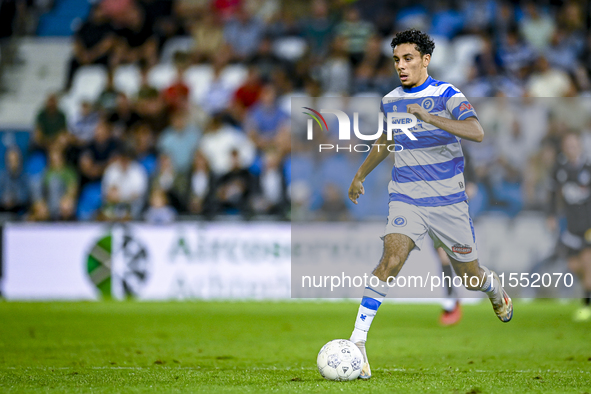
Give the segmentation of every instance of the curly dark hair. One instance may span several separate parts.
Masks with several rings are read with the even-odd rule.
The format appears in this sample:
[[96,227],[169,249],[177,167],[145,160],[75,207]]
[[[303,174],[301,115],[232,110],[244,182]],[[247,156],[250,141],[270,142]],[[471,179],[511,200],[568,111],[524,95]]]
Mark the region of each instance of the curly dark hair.
[[414,44],[416,49],[420,52],[421,56],[427,54],[432,55],[435,45],[433,41],[429,35],[417,29],[412,28],[397,33],[393,39],[391,43],[392,50],[398,45],[407,43]]

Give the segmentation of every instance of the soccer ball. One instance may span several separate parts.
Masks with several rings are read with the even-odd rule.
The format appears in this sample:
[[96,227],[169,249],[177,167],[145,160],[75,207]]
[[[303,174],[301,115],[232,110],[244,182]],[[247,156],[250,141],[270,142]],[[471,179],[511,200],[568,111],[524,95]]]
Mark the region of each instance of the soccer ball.
[[345,381],[357,379],[360,374],[363,360],[363,355],[357,346],[352,341],[341,339],[337,339],[329,342],[322,347],[317,358],[317,366],[320,373],[326,380]]

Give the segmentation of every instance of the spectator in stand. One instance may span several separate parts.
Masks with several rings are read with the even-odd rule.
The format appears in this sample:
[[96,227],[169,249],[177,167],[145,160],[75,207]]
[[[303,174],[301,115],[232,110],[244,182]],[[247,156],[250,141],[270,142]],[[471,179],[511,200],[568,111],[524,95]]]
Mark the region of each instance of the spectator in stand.
[[374,35],[375,30],[372,23],[362,20],[359,10],[356,7],[352,6],[345,10],[344,20],[336,26],[335,31],[336,35],[344,40],[345,49],[349,56],[352,65],[355,66],[361,61],[367,42],[372,35]]
[[277,69],[286,68],[287,66],[283,61],[274,54],[273,50],[272,41],[268,35],[262,38],[255,54],[248,59],[247,63],[255,68],[264,82],[269,82],[273,74]]
[[251,15],[249,11],[246,7],[240,7],[236,13],[235,17],[231,18],[225,25],[224,30],[224,36],[225,40],[230,46],[233,53],[233,57],[237,60],[245,60],[255,53],[263,36],[264,31],[264,27],[262,23]]
[[43,179],[44,193],[46,197],[50,218],[54,220],[62,218],[69,218],[73,216],[78,189],[78,177],[76,171],[72,168],[66,165],[64,154],[60,146],[54,143],[49,150],[49,165]]
[[258,101],[262,89],[262,85],[258,68],[254,66],[249,66],[247,78],[242,85],[238,88],[234,94],[230,111],[233,118],[240,123],[242,123],[249,108],[250,108]]
[[169,156],[172,160],[173,165],[176,171],[183,174],[188,174],[190,170],[194,152],[197,148],[201,137],[201,131],[195,125],[188,122],[188,114],[184,111],[178,111],[171,115],[171,125],[163,131],[158,141],[158,148],[160,152]]
[[281,161],[281,157],[275,150],[269,150],[265,152],[263,159],[264,163],[263,168],[259,177],[259,195],[255,203],[255,208],[258,213],[285,215],[288,208],[288,203],[286,193],[286,182],[283,175],[283,169]]
[[162,95],[165,103],[169,111],[172,112],[180,110],[188,110],[188,103],[190,92],[189,88],[184,81],[184,74],[189,65],[189,61],[188,54],[183,52],[176,52],[173,57],[176,73],[176,77],[173,83],[163,90]]
[[324,92],[334,94],[346,94],[349,92],[351,85],[351,81],[352,67],[347,55],[345,47],[346,43],[343,37],[335,37],[332,43],[329,55],[325,62],[320,66],[320,78]]
[[249,137],[259,149],[263,151],[270,147],[275,147],[282,156],[288,152],[290,143],[289,124],[289,116],[281,110],[277,104],[275,87],[270,84],[266,84],[261,93],[259,102],[248,112],[245,123],[245,129]]
[[27,175],[23,171],[22,155],[18,146],[11,146],[5,152],[5,169],[0,174],[0,211],[7,212],[19,213],[27,208],[29,201],[29,184]]
[[115,159],[106,167],[102,182],[102,189],[103,199],[105,206],[102,211],[103,217],[118,219],[139,219],[145,202],[145,197],[148,190],[148,179],[146,171],[138,162],[134,160],[133,152],[127,148],[119,150],[116,154]]
[[322,193],[322,204],[319,211],[318,219],[324,221],[345,221],[349,220],[350,216],[346,203],[342,195],[344,195],[336,185],[332,183],[329,183],[324,186]]
[[25,218],[26,221],[35,222],[42,222],[50,220],[50,216],[49,211],[47,204],[43,199],[39,199],[32,204],[30,209]]
[[142,121],[148,123],[154,132],[158,134],[168,125],[169,121],[168,111],[162,96],[156,89],[145,84],[139,91],[137,100],[135,104],[135,109],[137,113]]
[[148,208],[144,215],[146,221],[151,224],[169,224],[174,222],[176,218],[176,211],[168,203],[166,193],[160,189],[154,189],[150,195],[149,207]]
[[139,0],[139,4],[144,11],[148,20],[152,21],[154,30],[160,49],[168,39],[183,32],[182,31],[179,21],[173,14],[173,10],[174,2],[170,0]]
[[326,0],[313,0],[311,4],[311,10],[312,16],[303,22],[303,35],[307,41],[311,55],[313,56],[315,60],[320,60],[326,57],[332,38],[332,33],[334,26],[334,22],[329,15],[329,8]]
[[158,40],[153,30],[153,21],[149,20],[145,11],[139,5],[133,4],[125,15],[123,27],[116,30],[117,38],[111,64],[113,66],[118,66],[119,64],[132,63],[143,61],[150,66],[156,65],[157,61]]
[[95,131],[100,119],[100,115],[94,106],[90,101],[85,100],[81,102],[79,114],[74,118],[69,127],[69,131],[72,138],[70,140],[73,145],[81,147],[89,143],[93,138]]
[[95,6],[91,9],[89,18],[78,30],[74,36],[73,58],[70,61],[67,74],[65,90],[68,91],[71,87],[74,75],[79,68],[85,65],[96,64],[101,64],[108,68],[115,43],[115,36],[113,28],[107,16],[101,6]]
[[205,93],[200,104],[203,109],[207,114],[211,115],[215,113],[224,112],[227,110],[231,102],[233,91],[222,78],[222,72],[225,65],[221,59],[216,59],[213,65],[213,78],[209,85],[209,87]]
[[193,60],[198,63],[205,62],[212,62],[217,54],[221,51],[225,44],[224,37],[224,31],[223,26],[218,17],[215,13],[205,12],[200,17],[200,19],[191,25],[190,30],[191,35],[194,41],[194,45],[191,52]]
[[141,117],[137,112],[127,96],[123,93],[118,93],[116,103],[115,109],[108,114],[108,122],[112,128],[113,136],[122,137],[125,132],[133,127],[137,123],[141,121]]
[[219,177],[230,171],[232,166],[231,155],[232,150],[238,152],[238,158],[241,168],[248,168],[254,161],[256,153],[255,145],[248,138],[244,133],[224,123],[221,115],[218,114],[213,116],[209,123],[201,140],[199,151],[203,154],[214,176]]
[[206,158],[201,151],[196,151],[194,157],[193,166],[190,180],[190,184],[188,208],[189,212],[193,214],[202,214],[208,209],[208,201],[210,204],[212,186],[214,178]]
[[145,169],[149,177],[153,175],[157,167],[157,153],[155,147],[154,134],[149,125],[145,123],[138,123],[131,131],[129,140],[129,145],[133,148],[136,159]]
[[110,125],[102,118],[95,128],[93,138],[81,153],[79,161],[79,170],[81,177],[81,186],[91,182],[96,182],[101,180],[106,167],[118,148],[118,141],[112,137]]
[[[486,68],[493,67],[497,64],[498,60],[504,69],[512,76],[521,79],[526,78],[527,70],[534,59],[535,59],[536,53],[528,43],[521,39],[519,31],[516,27],[512,27],[508,31],[505,38],[502,42],[498,52],[498,57],[494,57],[482,58],[479,65],[481,72]],[[485,44],[490,48],[494,47],[493,46],[492,40],[488,39]]]
[[44,151],[53,143],[58,140],[60,136],[67,136],[66,116],[58,107],[58,97],[54,94],[50,94],[47,99],[45,105],[40,111],[36,117],[35,126],[33,137],[33,149],[36,150],[40,149]]
[[110,68],[107,73],[107,82],[105,88],[101,93],[98,98],[96,104],[99,110],[104,114],[109,114],[116,110],[117,104],[117,100],[120,93],[117,90],[114,85],[114,73]]
[[156,171],[151,183],[151,190],[159,189],[162,190],[166,193],[167,199],[178,212],[183,212],[186,210],[187,200],[187,196],[189,187],[188,182],[189,174],[183,174],[176,171],[173,165],[171,157],[165,154],[160,154]]
[[[354,87],[353,90],[357,92],[381,91],[380,81],[378,78],[378,74],[385,64],[391,64],[391,59],[387,58],[382,52],[382,39],[378,36],[372,36],[368,41],[366,49],[361,62],[357,67],[355,71]],[[392,90],[391,85],[389,90]]]
[[248,220],[252,215],[251,200],[256,190],[256,180],[248,170],[242,166],[240,156],[238,150],[233,150],[230,154],[230,160],[231,166],[229,172],[221,176],[215,183],[213,192],[211,216],[214,216],[220,213],[234,213],[236,210]]
[[536,66],[537,70],[531,75],[527,85],[527,91],[530,96],[535,97],[564,97],[572,90],[572,82],[568,74],[561,70],[551,67],[547,59],[543,55],[537,59]]
[[530,1],[525,4],[524,9],[525,16],[522,19],[519,26],[520,31],[526,42],[532,46],[538,53],[542,53],[549,44],[555,28],[555,22],[549,15],[543,14],[540,10],[540,6],[533,1]]

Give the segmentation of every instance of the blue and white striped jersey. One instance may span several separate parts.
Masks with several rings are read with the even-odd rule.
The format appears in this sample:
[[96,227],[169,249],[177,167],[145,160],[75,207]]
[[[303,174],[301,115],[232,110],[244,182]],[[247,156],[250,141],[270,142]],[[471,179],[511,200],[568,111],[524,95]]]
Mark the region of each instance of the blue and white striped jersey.
[[[402,146],[403,150],[395,152],[395,163],[392,172],[392,178],[388,188],[390,201],[400,201],[418,206],[440,206],[453,204],[467,200],[463,173],[464,167],[464,157],[459,138],[437,127],[417,119],[417,125],[411,129],[417,140],[413,141],[400,130],[394,130],[394,142]],[[412,88],[398,87],[382,98],[381,108],[386,119],[389,112],[407,112],[406,106],[415,103],[420,105],[432,114],[451,119],[463,120],[472,116],[477,117],[475,110],[462,93],[451,84],[428,77],[422,85]],[[384,126],[384,133],[388,129]]]

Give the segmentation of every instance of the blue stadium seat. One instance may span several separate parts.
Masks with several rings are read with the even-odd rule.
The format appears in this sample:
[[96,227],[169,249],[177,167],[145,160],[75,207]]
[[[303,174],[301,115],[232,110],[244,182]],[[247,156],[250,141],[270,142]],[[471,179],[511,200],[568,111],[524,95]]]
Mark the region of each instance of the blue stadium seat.
[[102,205],[101,182],[93,182],[87,184],[82,188],[79,199],[77,210],[77,215],[76,215],[79,220],[90,220],[94,219],[97,211]]
[[53,8],[48,12],[40,17],[37,32],[37,36],[70,36],[74,33],[73,28],[77,28],[76,24],[82,23],[89,13],[91,6],[90,0],[55,0]]

